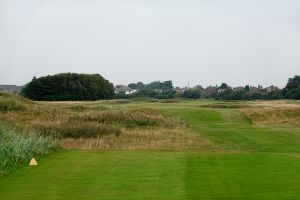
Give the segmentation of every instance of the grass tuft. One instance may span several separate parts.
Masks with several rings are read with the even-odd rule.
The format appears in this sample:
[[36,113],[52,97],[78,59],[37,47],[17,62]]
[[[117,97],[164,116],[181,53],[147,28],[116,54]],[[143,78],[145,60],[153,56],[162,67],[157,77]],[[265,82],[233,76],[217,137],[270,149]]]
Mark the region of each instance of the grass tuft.
[[57,148],[56,142],[54,141],[52,137],[44,137],[34,133],[28,134],[19,134],[14,131],[16,130],[8,129],[0,125],[0,171],[4,172],[5,174],[10,172],[14,170],[18,165],[28,161],[33,157],[34,157],[50,153]]
[[0,93],[0,112],[5,113],[5,112],[18,111],[24,111],[25,109],[25,104],[28,102],[21,97],[14,95],[2,93]]

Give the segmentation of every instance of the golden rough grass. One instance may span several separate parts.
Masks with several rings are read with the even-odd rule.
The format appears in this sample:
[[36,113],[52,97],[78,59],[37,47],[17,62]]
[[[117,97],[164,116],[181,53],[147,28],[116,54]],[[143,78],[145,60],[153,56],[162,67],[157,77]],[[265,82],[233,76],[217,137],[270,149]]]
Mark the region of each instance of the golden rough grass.
[[203,138],[198,134],[186,128],[182,127],[177,127],[172,129],[162,128],[153,128],[143,129],[139,128],[133,129],[126,129],[122,131],[122,135],[118,137],[114,135],[108,135],[97,138],[82,139],[78,139],[70,138],[62,139],[58,142],[65,148],[78,149],[105,149],[128,150],[169,150],[192,149],[199,149],[211,146],[213,144],[209,139]]
[[300,108],[296,107],[291,107],[285,106],[287,107],[279,107],[281,108],[276,107],[254,108],[241,109],[241,111],[245,113],[248,118],[254,123],[259,124],[289,124],[300,125]]
[[300,125],[300,101],[294,100],[258,100],[256,101],[250,101],[246,103],[250,106],[249,107],[240,109],[253,123],[258,124],[269,124],[267,125],[276,124],[283,124]]
[[[87,102],[31,102],[19,101],[25,109],[6,112],[1,112],[0,119],[6,126],[18,129],[25,132],[34,131],[42,134],[55,136],[63,147],[68,148],[93,149],[93,148],[102,149],[125,149],[130,150],[132,149],[141,150],[145,149],[154,150],[198,149],[212,145],[212,142],[189,129],[178,119],[174,117],[167,117],[158,110],[149,108],[144,108],[140,106],[119,108],[111,105],[107,105],[107,103],[116,102],[98,102],[98,104]],[[16,97],[8,97],[14,100]]]
[[258,100],[256,101],[248,101],[247,103],[248,105],[253,107],[268,108],[300,108],[300,101],[294,100]]
[[153,126],[154,127],[162,127],[172,125],[159,111],[152,109],[145,108],[125,109],[102,108],[102,107],[96,109],[89,107],[89,104],[81,105],[58,105],[37,103],[39,104],[23,105],[26,106],[26,110],[13,112],[5,112],[0,115],[0,120],[4,122],[7,126],[19,129],[26,132],[33,130],[41,133],[45,135],[53,135],[61,138],[72,137],[76,138],[85,137],[97,137],[101,135],[106,135],[111,134],[120,135],[122,131],[122,128],[129,128]]

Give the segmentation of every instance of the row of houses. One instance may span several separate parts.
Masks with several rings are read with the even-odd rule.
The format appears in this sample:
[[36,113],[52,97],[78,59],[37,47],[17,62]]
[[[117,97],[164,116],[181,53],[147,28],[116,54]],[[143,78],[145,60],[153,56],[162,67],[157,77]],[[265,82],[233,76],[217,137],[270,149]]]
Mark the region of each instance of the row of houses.
[[[179,87],[175,88],[176,91],[180,93],[182,93],[187,90],[194,89],[199,89],[203,90],[208,94],[212,94],[221,93],[229,89],[235,91],[235,92],[240,91],[245,91],[245,87],[240,87],[242,86],[236,87],[229,87],[225,89],[223,89],[217,86],[209,86],[205,88],[205,89],[200,86],[196,86],[192,88],[188,87],[180,88]],[[272,85],[268,87],[264,88],[260,85],[256,86],[249,86],[249,92],[251,93],[255,93],[263,91],[263,90],[267,92],[268,93],[278,91],[280,90],[280,88],[276,86]]]
[[[268,87],[264,88],[262,87],[264,86],[258,85],[257,87],[255,86],[249,86],[249,92],[251,93],[255,93],[260,92],[264,90],[268,93],[273,92],[279,91],[280,90],[279,87],[272,85]],[[234,91],[244,91],[245,89],[245,87],[235,87],[231,89]]]
[[[176,87],[174,90],[179,93],[183,93],[188,90],[193,89],[199,89],[203,90],[208,94],[212,94],[221,93],[229,89],[230,89],[236,92],[239,91],[245,91],[245,87],[240,87],[242,86],[236,87],[229,87],[226,89],[221,89],[220,87],[216,86],[209,86],[206,88],[205,89],[200,86],[196,86],[192,88],[188,87],[180,88],[181,87]],[[264,88],[260,85],[256,86],[249,86],[249,92],[252,93],[257,93],[263,91],[263,90],[267,92],[267,93],[279,91],[280,89],[279,87],[272,85],[268,87]],[[134,93],[138,91],[133,89],[125,85],[117,85],[115,88],[115,93],[133,94]],[[161,92],[161,90],[157,90],[156,92]]]
[[[127,95],[132,94],[133,94],[139,90],[132,89],[129,87],[125,85],[116,85],[114,89],[115,89],[115,93],[117,94],[122,93]],[[164,91],[161,89],[153,89],[154,91],[158,93],[162,93]]]

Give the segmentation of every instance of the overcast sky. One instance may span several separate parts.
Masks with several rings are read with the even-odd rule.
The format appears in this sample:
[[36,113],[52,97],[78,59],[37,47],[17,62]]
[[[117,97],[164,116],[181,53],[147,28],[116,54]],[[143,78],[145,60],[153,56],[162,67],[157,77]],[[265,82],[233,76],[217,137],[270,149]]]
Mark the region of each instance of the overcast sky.
[[139,81],[146,82],[157,80],[173,80],[175,86],[195,85],[200,84],[204,86],[219,84],[225,82],[232,86],[261,84],[265,86],[273,84],[281,87],[285,85],[288,78],[300,73],[300,0],[94,0],[35,0],[0,0],[0,84],[14,84],[21,85],[31,80],[33,76],[41,76],[63,72],[98,73],[115,84],[126,84]]

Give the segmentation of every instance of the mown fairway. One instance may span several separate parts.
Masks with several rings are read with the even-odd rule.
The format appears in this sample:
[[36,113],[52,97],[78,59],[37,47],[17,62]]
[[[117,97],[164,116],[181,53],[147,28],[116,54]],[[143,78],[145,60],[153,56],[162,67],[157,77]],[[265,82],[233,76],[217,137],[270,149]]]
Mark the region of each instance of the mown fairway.
[[[171,116],[178,116],[203,138],[208,139],[211,143],[196,150],[156,151],[118,151],[84,150],[62,150],[51,155],[39,159],[39,166],[32,168],[26,167],[8,176],[0,177],[0,191],[1,199],[117,199],[231,199],[292,200],[300,198],[300,130],[299,125],[286,123],[282,124],[252,124],[250,119],[237,108],[223,108],[203,107],[207,104],[212,104],[216,102],[202,101],[193,102],[182,102],[169,104],[140,102],[123,105],[113,105],[119,109],[126,109],[134,107],[149,107],[159,109]],[[232,106],[230,102],[223,105]]]
[[74,150],[61,152],[41,159],[40,166],[31,169],[27,168],[0,180],[0,187],[1,199],[118,199],[238,199],[259,199],[263,200],[270,199],[297,199],[300,194],[299,186],[300,182],[300,159],[296,157],[283,155],[262,153],[248,154],[238,154],[234,153],[230,154],[201,152],[112,152],[90,151],[78,151]]

